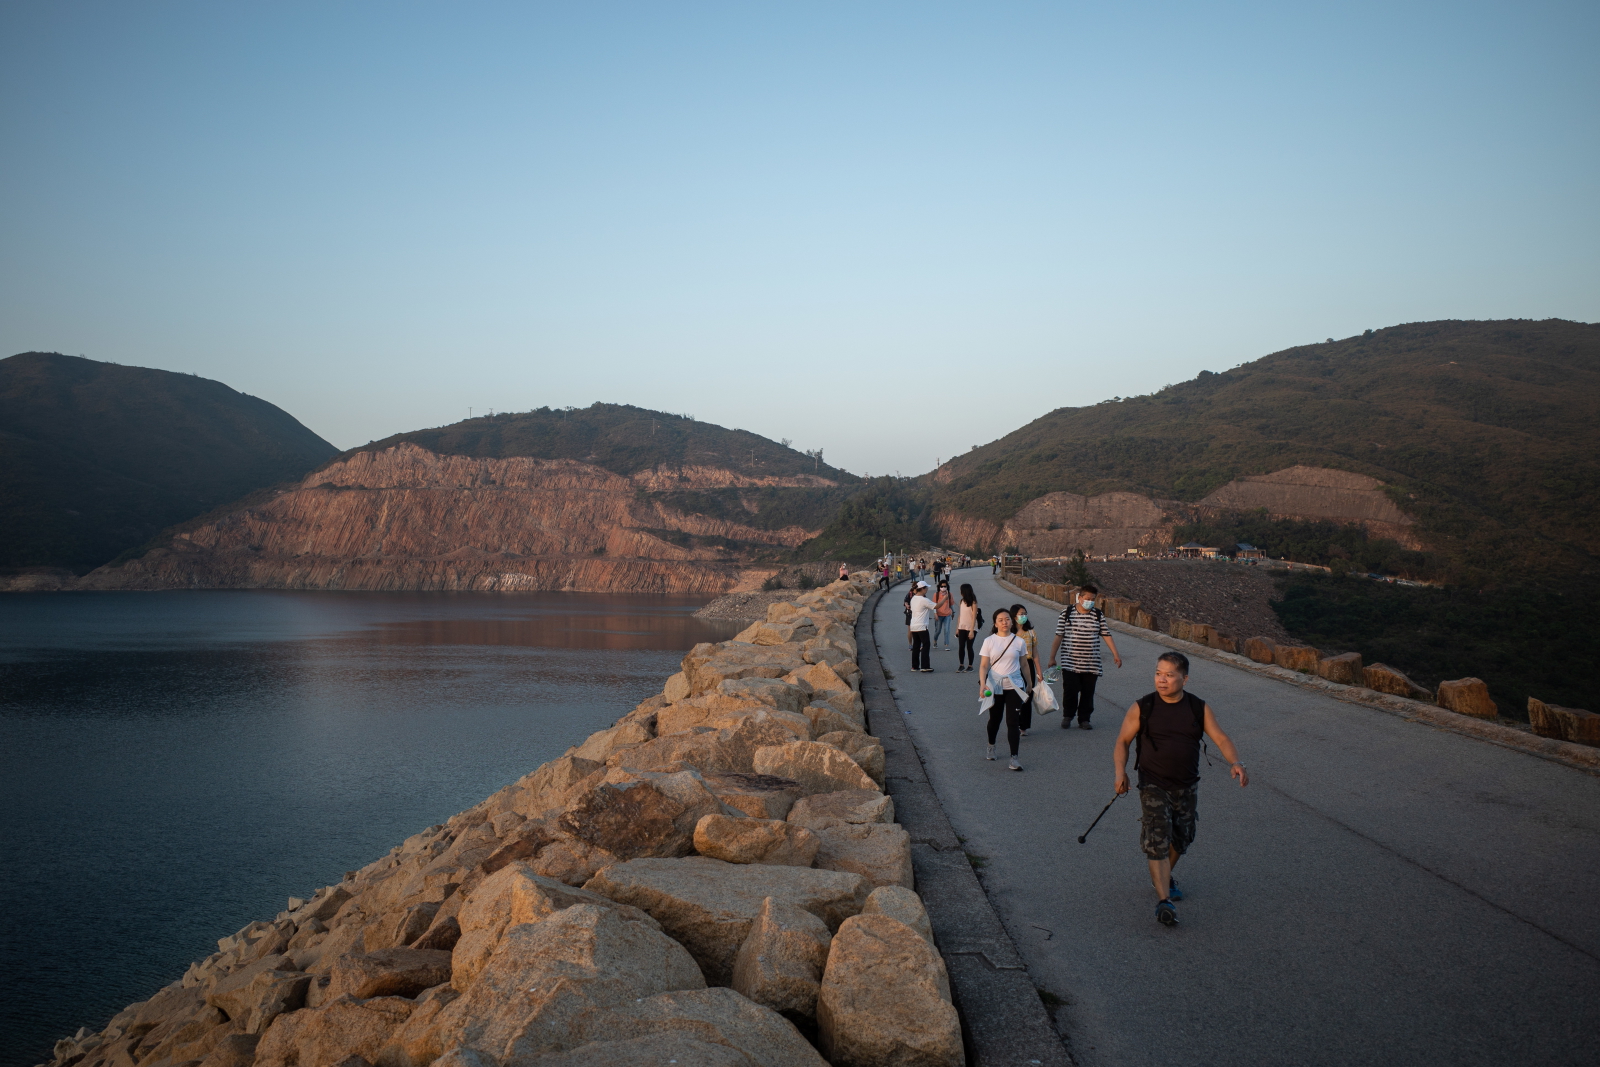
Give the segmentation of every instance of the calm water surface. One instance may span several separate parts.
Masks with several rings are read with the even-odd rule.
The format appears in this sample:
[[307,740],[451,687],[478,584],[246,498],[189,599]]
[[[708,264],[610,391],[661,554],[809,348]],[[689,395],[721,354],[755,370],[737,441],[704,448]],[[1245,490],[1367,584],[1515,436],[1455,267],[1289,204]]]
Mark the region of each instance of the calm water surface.
[[691,618],[701,599],[583,594],[378,594],[239,592],[6,595],[0,598],[0,792],[4,807],[0,895],[9,913],[0,928],[0,1065],[22,1067],[48,1059],[50,1043],[85,1024],[96,1030],[116,1011],[178,977],[190,961],[215,951],[215,940],[378,857],[409,835],[471,805],[614,720],[655,691],[694,642],[729,638],[738,627]]

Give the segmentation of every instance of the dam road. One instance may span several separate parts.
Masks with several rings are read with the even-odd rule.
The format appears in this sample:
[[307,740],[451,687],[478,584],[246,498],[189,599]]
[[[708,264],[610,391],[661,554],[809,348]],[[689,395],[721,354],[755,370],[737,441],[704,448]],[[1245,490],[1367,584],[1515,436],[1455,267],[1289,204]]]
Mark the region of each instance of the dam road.
[[[1188,687],[1211,703],[1250,769],[1251,785],[1240,790],[1216,755],[1202,773],[1197,840],[1177,871],[1185,893],[1175,930],[1157,924],[1148,871],[1138,844],[1137,796],[1116,803],[1084,845],[1075,840],[1113,794],[1112,747],[1123,713],[1151,684],[1157,657],[1166,647],[1117,631],[1123,669],[1106,662],[1091,730],[1060,730],[1060,713],[1037,718],[1020,751],[1024,773],[1009,773],[1004,757],[987,763],[974,674],[956,674],[956,652],[934,651],[932,674],[909,672],[901,586],[876,603],[875,641],[927,775],[1001,919],[1053,1013],[1073,1061],[1086,1067],[1276,1064],[1540,1065],[1600,1063],[1600,779],[1583,771],[1196,658]],[[1057,611],[995,584],[985,567],[957,571],[951,584],[972,583],[988,620],[996,606],[1024,602],[1048,652]]]

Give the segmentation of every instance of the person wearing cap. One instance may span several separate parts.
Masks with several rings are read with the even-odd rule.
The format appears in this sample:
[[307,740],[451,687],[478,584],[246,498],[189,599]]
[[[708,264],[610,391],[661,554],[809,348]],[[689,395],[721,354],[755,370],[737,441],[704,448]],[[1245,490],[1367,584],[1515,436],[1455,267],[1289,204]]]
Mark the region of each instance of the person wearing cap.
[[912,671],[932,672],[930,661],[931,640],[929,630],[930,624],[937,611],[936,603],[927,597],[928,586],[925,581],[918,580],[914,585],[913,594],[909,601],[910,616],[908,627],[911,646]]

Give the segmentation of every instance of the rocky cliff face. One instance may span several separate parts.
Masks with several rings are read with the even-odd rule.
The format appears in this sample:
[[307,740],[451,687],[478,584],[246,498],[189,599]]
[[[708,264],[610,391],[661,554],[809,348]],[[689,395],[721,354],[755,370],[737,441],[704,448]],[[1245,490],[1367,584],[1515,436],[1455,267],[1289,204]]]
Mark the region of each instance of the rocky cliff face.
[[952,545],[1003,547],[1014,544],[1027,555],[1045,557],[1063,556],[1081,548],[1087,555],[1120,555],[1131,549],[1157,549],[1170,543],[1173,526],[1209,512],[1265,509],[1272,517],[1362,524],[1373,536],[1394,539],[1407,548],[1419,548],[1411,520],[1387,497],[1379,480],[1339,470],[1298,466],[1268,474],[1237,479],[1211,493],[1197,505],[1161,500],[1130,492],[1112,492],[1089,497],[1059,491],[1035,498],[1002,524],[954,512],[942,513],[937,520],[943,540]]
[[1345,471],[1303,466],[1295,466],[1269,474],[1236,479],[1203,498],[1201,506],[1236,511],[1266,509],[1272,516],[1300,520],[1318,520],[1362,524],[1373,536],[1391,538],[1409,548],[1421,547],[1415,536],[1412,519],[1403,513],[1383,491],[1383,483],[1376,479]]
[[570,459],[488,458],[436,454],[407,441],[382,451],[357,453],[307,476],[299,486],[181,533],[136,561],[99,569],[75,585],[92,589],[263,588],[366,590],[546,590],[717,593],[753,587],[774,569],[754,562],[761,549],[792,548],[816,533],[797,525],[773,530],[680,510],[651,495],[665,491],[829,487],[832,481],[811,475],[757,476],[714,467],[653,468],[626,476]]

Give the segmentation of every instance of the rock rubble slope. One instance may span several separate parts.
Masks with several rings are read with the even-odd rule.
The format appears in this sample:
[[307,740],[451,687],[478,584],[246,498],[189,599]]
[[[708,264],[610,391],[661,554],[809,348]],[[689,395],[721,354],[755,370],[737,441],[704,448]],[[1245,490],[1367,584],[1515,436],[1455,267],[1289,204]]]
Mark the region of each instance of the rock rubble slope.
[[745,1067],[955,1067],[963,1062],[960,1028],[944,967],[912,883],[909,840],[882,789],[883,749],[867,732],[853,625],[873,582],[864,572],[780,604],[732,641],[695,646],[660,693],[566,753],[471,808],[406,840],[382,858],[218,942],[218,951],[144,1002],[128,1006],[101,1031],[59,1041],[51,1067],[570,1067],[674,1062]]

